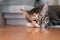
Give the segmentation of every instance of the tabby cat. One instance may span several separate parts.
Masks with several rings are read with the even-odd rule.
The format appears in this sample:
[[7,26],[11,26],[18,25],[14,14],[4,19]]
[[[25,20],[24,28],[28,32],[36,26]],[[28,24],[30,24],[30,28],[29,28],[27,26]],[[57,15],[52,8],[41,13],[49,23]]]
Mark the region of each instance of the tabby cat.
[[29,23],[30,26],[39,27],[43,29],[45,29],[45,25],[46,27],[49,21],[48,10],[48,4],[46,2],[45,5],[37,7],[34,8],[29,11],[23,9],[19,9],[24,13],[26,19]]
[[[59,12],[55,10],[53,9],[55,8],[51,8],[49,5],[48,9],[49,21],[49,23],[47,24],[50,28],[50,26],[55,26],[60,25],[60,12]],[[34,7],[38,7],[43,5],[47,2],[48,4],[48,0],[35,0]]]

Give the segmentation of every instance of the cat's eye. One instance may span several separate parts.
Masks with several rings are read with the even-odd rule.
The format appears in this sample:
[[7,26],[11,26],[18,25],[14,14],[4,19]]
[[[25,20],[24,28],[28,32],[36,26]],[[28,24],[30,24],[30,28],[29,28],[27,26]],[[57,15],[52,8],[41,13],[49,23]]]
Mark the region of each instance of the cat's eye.
[[32,20],[35,21],[37,24],[37,20]]

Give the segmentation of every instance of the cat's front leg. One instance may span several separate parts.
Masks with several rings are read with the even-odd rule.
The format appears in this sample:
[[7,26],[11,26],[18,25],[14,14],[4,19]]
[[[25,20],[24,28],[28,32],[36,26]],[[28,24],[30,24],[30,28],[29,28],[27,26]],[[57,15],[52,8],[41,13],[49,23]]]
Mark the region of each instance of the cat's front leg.
[[46,22],[41,25],[42,30],[46,30],[46,28],[45,28],[49,21],[44,21]]
[[45,26],[47,25],[43,24],[41,26],[42,30],[45,30]]

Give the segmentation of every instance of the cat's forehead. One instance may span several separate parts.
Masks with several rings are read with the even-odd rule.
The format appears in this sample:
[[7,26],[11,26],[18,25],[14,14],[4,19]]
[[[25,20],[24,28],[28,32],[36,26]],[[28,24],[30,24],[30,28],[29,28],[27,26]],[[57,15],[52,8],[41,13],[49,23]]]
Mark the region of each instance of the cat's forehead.
[[40,7],[36,7],[28,11],[29,14],[40,14],[41,10],[42,12],[43,6],[38,6]]

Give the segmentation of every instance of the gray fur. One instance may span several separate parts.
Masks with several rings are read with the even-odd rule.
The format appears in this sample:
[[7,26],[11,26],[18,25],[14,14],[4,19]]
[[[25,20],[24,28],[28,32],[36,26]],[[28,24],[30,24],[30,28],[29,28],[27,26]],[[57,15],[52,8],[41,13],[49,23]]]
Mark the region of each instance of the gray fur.
[[[48,11],[49,19],[49,24],[48,22],[47,26],[51,26],[60,25],[60,16],[59,18],[57,12],[52,9],[53,8],[48,7]],[[40,1],[35,2],[34,6],[36,7],[44,5],[46,3],[42,0],[38,0]]]

